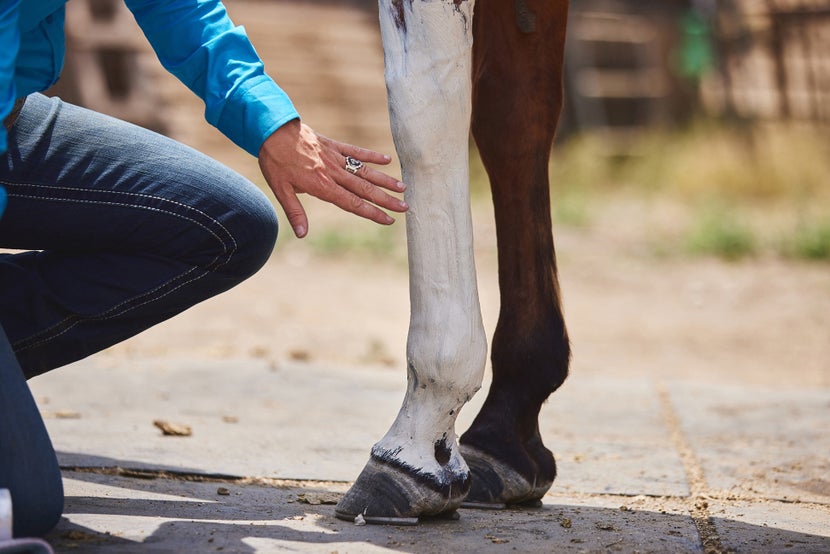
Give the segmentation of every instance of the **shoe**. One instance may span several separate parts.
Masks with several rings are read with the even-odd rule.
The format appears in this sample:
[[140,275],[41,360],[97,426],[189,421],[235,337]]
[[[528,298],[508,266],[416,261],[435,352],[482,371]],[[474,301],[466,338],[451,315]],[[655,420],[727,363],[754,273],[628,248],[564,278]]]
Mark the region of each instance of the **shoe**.
[[0,544],[4,541],[11,540],[12,536],[12,511],[11,496],[8,489],[0,489]]
[[12,539],[12,500],[8,489],[0,489],[0,554],[55,554],[50,545],[41,539],[33,538],[28,538]]

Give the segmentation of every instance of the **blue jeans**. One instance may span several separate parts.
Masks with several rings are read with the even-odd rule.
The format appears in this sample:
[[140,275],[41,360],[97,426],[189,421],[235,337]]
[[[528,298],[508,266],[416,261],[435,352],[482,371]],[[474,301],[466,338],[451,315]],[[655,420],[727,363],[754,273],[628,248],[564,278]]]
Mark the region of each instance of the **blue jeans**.
[[62,492],[51,445],[23,380],[34,376],[85,357],[136,334],[238,284],[258,270],[270,256],[277,236],[277,219],[271,203],[256,186],[215,161],[179,143],[133,125],[37,94],[29,96],[8,136],[9,150],[0,157],[0,184],[8,193],[7,209],[0,222],[0,247],[26,251],[0,255],[0,323],[20,365],[14,364],[10,349],[0,363],[0,416],[0,487],[13,490],[15,533],[41,534],[58,520],[43,513],[60,514]]
[[18,537],[28,537],[39,536],[49,531],[60,519],[64,501],[61,475],[56,456],[37,407],[5,335],[0,327],[0,488],[11,491],[13,510],[13,536]]
[[9,134],[9,152],[0,158],[0,184],[8,193],[7,211],[0,221],[0,247],[29,250],[25,253],[0,255],[0,319],[27,378],[83,358],[134,335],[210,297],[227,290],[256,272],[270,256],[277,236],[277,219],[271,203],[255,185],[208,157],[165,137],[103,115],[36,94],[30,95]]

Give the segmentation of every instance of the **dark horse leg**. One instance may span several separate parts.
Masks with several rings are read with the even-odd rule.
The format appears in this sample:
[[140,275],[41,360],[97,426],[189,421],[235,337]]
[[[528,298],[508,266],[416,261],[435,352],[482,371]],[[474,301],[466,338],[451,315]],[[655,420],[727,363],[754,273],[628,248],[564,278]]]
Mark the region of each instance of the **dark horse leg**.
[[504,504],[538,502],[552,484],[557,471],[552,453],[543,445],[538,426],[538,416],[542,403],[566,379],[570,355],[569,341],[562,314],[551,224],[548,166],[551,147],[562,104],[562,71],[568,0],[477,0],[474,19],[472,131],[491,182],[496,221],[501,310],[492,345],[493,382],[485,402],[470,429],[461,438],[461,451],[472,473],[472,489],[467,498],[467,505],[496,507]]

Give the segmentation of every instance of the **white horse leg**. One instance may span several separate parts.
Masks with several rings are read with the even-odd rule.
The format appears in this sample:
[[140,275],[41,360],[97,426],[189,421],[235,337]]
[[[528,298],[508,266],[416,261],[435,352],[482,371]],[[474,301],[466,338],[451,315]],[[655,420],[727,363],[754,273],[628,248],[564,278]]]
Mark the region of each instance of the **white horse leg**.
[[481,386],[487,346],[480,313],[474,266],[469,195],[468,145],[471,103],[472,0],[380,0],[380,15],[392,131],[401,161],[408,205],[407,226],[410,281],[411,319],[407,345],[408,387],[399,415],[386,435],[373,447],[370,461],[336,509],[337,516],[349,520],[360,514],[371,523],[415,523],[420,515],[451,513],[459,506],[469,488],[469,471],[459,452],[454,425],[459,410]]

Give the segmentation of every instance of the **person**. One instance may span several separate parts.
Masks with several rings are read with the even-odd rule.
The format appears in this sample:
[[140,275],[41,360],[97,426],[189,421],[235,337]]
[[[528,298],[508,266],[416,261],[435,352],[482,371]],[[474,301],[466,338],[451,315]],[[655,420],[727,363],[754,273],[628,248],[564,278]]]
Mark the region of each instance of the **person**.
[[[57,80],[63,63],[65,0],[0,0],[0,173],[0,184],[8,194],[7,210],[0,221],[0,247],[21,251],[0,255],[0,352],[5,352],[0,373],[0,452],[0,488],[11,490],[15,535],[41,536],[58,522],[62,505],[59,471],[49,442],[23,380],[83,358],[127,338],[243,281],[265,264],[276,242],[277,219],[271,202],[255,185],[212,159],[173,140],[119,120],[39,94]],[[268,76],[244,29],[233,24],[220,0],[124,0],[164,66],[205,102],[205,117],[237,145],[258,158],[261,171],[298,238],[309,233],[308,219],[298,195],[305,192],[384,226],[395,221],[388,212],[404,213],[408,205],[391,193],[404,191],[404,184],[366,163],[388,165],[390,156],[320,136],[302,121],[286,93]]]

